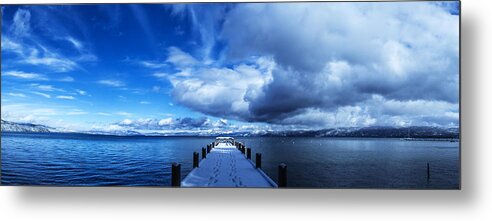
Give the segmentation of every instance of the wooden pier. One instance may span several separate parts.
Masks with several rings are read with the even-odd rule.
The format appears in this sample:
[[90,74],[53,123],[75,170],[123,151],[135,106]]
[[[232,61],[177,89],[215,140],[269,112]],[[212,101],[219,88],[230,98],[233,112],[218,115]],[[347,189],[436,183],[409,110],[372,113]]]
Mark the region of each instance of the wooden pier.
[[173,163],[172,170],[172,186],[179,187],[242,187],[269,188],[286,187],[286,164],[279,165],[279,177],[278,179],[279,185],[266,175],[261,168],[261,154],[257,152],[254,163],[251,159],[251,149],[246,147],[243,143],[237,142],[232,138],[228,137],[218,137],[215,142],[210,143],[206,148],[202,148],[202,156],[200,161],[198,152],[193,152],[193,170],[181,181],[180,163]]

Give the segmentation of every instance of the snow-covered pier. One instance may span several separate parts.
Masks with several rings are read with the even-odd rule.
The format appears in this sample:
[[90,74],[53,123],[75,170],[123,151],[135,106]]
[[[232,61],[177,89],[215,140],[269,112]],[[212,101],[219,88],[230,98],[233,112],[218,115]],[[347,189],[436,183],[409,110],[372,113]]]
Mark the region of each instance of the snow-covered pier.
[[261,168],[261,154],[256,153],[256,162],[251,161],[251,149],[229,137],[218,137],[215,142],[209,144],[206,148],[202,148],[202,158],[200,162],[198,152],[193,153],[193,169],[181,182],[180,164],[173,162],[172,171],[172,186],[191,187],[244,187],[267,188],[286,187],[286,167],[284,163],[279,166],[279,184],[275,183],[272,179],[265,174]]

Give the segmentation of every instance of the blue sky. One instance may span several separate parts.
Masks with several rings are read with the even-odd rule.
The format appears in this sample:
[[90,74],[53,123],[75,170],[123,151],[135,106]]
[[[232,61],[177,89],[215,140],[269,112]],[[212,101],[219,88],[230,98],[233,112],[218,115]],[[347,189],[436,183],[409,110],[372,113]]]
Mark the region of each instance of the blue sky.
[[179,130],[222,131],[277,129],[306,129],[357,126],[458,126],[458,63],[459,48],[458,41],[458,6],[456,2],[429,3],[425,2],[406,2],[402,3],[304,3],[278,4],[141,4],[34,6],[2,6],[2,120],[39,123],[71,130],[118,130],[173,131]]

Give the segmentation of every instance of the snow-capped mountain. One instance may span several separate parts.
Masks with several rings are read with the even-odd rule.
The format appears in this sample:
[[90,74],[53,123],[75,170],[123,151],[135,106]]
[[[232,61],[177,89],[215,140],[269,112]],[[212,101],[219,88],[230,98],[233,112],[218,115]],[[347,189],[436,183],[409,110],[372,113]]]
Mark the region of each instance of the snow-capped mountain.
[[[454,139],[459,138],[459,128],[448,128],[420,126],[406,127],[400,127],[377,126],[373,127],[366,127],[358,128],[354,127],[340,128],[333,128],[317,130],[299,130],[277,131],[267,131],[263,130],[253,131],[231,132],[223,133],[219,131],[149,131],[127,130],[100,131],[96,130],[86,131],[79,131],[75,133],[102,135],[131,136],[219,136],[224,135],[238,137],[250,137],[254,136],[273,137],[361,137],[384,138],[452,138]],[[69,131],[64,129],[54,128],[42,125],[27,123],[19,123],[1,120],[1,132],[63,132],[68,133],[76,131]]]
[[379,126],[374,126],[372,127],[367,127],[357,128],[353,127],[343,128],[335,128],[316,130],[309,130],[277,131],[271,131],[264,134],[261,136],[285,136],[308,137],[362,137],[385,138],[459,138],[459,128],[451,128],[433,127],[423,126],[401,127]]
[[53,128],[42,125],[27,123],[16,123],[14,122],[6,121],[2,119],[1,122],[1,131],[4,132],[41,132],[45,133],[50,132],[56,132],[55,128]]

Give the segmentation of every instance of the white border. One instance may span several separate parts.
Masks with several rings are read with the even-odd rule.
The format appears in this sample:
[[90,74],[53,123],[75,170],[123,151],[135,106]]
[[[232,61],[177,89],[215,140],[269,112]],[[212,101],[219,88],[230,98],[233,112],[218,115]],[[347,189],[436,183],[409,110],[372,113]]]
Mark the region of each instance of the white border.
[[[65,188],[43,187],[0,187],[0,220],[27,220],[32,221],[53,220],[122,220],[235,220],[270,219],[279,221],[288,220],[365,220],[413,220],[492,220],[492,159],[492,141],[490,133],[492,106],[491,100],[492,92],[491,46],[492,32],[490,28],[492,1],[482,0],[462,0],[462,79],[461,83],[462,151],[462,191],[421,190],[417,191],[379,190],[301,190],[225,189],[181,189],[159,188]],[[4,0],[0,3],[25,3],[24,1]],[[155,2],[151,0],[141,1],[125,1],[119,0],[110,2]],[[62,2],[97,2],[95,1],[66,1]],[[47,1],[26,1],[36,3]],[[49,3],[62,3],[53,0]]]

